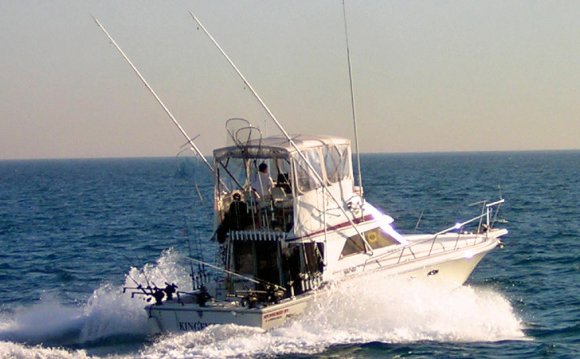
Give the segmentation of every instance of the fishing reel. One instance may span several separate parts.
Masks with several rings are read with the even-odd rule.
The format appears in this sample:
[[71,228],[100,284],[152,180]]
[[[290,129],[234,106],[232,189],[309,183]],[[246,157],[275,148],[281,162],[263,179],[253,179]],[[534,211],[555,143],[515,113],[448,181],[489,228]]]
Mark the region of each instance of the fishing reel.
[[177,288],[178,290],[178,286],[174,283],[169,283],[165,282],[166,286],[163,290],[168,301],[173,299],[173,295],[176,294],[178,295]]
[[135,287],[123,287],[123,293],[126,293],[127,290],[132,290],[131,294],[131,298],[133,298],[137,295],[141,295],[146,296],[146,302],[151,302],[151,299],[154,299],[156,305],[162,305],[164,297],[167,300],[172,300],[174,295],[178,294],[177,290],[178,286],[173,283],[169,283],[165,282],[166,286],[164,289],[160,288],[153,283],[153,287],[149,285],[147,287],[143,287],[140,283]]
[[243,297],[241,301],[241,306],[246,306],[251,309],[256,308],[259,300],[258,297],[258,293],[254,291],[249,291],[246,296]]
[[206,303],[212,299],[212,298],[207,289],[204,285],[202,285],[199,290],[199,291],[196,295],[196,302],[200,307],[204,307],[208,304]]
[[265,287],[265,290],[255,290],[251,289],[249,290],[237,291],[238,294],[242,294],[240,303],[242,306],[246,306],[251,309],[256,308],[258,304],[267,305],[272,303],[277,304],[284,298],[285,294],[285,288],[279,286],[274,284],[270,284]]
[[285,294],[285,289],[275,285],[271,285],[269,286],[268,286],[266,291],[267,295],[267,300],[269,303],[273,303],[278,304]]

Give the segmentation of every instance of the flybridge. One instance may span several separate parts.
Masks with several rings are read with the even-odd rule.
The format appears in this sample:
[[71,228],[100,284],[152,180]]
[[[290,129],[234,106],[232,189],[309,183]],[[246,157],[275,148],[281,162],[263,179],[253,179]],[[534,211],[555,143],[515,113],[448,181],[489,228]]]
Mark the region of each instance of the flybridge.
[[[277,136],[251,139],[244,142],[234,139],[237,145],[216,149],[214,155],[216,174],[215,208],[217,209],[217,232],[222,239],[226,230],[234,230],[233,238],[251,238],[256,235],[265,240],[281,237],[268,231],[290,233],[283,238],[304,237],[328,227],[355,220],[357,214],[361,212],[362,200],[354,200],[350,141],[342,138],[327,136],[295,135],[292,146],[285,137]],[[264,181],[271,183],[265,194],[257,190],[255,180],[261,178],[260,167],[266,168],[269,178]],[[340,201],[340,207],[334,206],[329,202],[325,211],[312,210],[320,207],[318,196],[327,197],[329,193]],[[252,229],[246,234],[240,233],[241,229]],[[306,158],[310,166],[303,159]]]
[[[282,137],[276,136],[251,140],[242,145],[230,146],[214,150],[214,160],[218,169],[223,168],[234,182],[225,188],[220,187],[217,191],[222,191],[228,188],[237,188],[241,190],[250,185],[251,178],[257,176],[256,163],[260,161],[268,166],[278,185],[285,185],[286,192],[290,193],[290,177],[299,183],[297,190],[300,194],[322,186],[345,180],[352,179],[352,170],[350,146],[350,141],[342,138],[327,136],[294,135],[293,139],[295,146],[290,145],[289,141]],[[311,174],[311,170],[305,162],[304,157],[308,161],[318,177],[323,181],[318,183]],[[225,175],[222,182],[230,182]],[[294,146],[300,151],[300,156]]]

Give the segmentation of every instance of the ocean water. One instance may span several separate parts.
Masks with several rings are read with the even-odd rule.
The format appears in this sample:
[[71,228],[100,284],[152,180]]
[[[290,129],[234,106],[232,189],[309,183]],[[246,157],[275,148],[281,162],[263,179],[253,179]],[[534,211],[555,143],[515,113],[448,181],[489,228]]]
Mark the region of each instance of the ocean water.
[[[190,287],[188,273],[190,264],[184,258],[192,251],[202,250],[206,260],[211,261],[212,184],[206,169],[187,158],[141,159],[0,161],[0,358],[83,358],[87,357],[144,358],[280,357],[284,358],[485,357],[580,357],[580,151],[560,152],[463,153],[453,154],[380,154],[363,156],[363,179],[367,200],[395,217],[397,228],[404,232],[440,230],[478,213],[480,207],[468,205],[484,199],[493,200],[501,196],[507,201],[499,216],[510,233],[504,240],[506,247],[489,253],[463,287],[450,291],[391,277],[345,283],[336,287],[331,296],[320,297],[303,317],[271,331],[229,325],[212,327],[195,333],[148,338],[143,299],[123,292],[122,286],[148,281],[157,283],[176,282],[183,291]],[[187,240],[200,237],[201,242]]]

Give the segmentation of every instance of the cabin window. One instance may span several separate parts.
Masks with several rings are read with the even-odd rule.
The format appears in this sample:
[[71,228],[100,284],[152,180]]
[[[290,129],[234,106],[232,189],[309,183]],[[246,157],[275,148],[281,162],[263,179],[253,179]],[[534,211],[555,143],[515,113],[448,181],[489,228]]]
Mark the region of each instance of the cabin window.
[[[296,168],[296,174],[298,189],[304,193],[321,187],[321,183],[317,179],[300,155],[296,154],[295,157],[297,165]],[[305,157],[312,166],[320,178],[323,178],[322,163],[320,153],[317,149],[308,150],[302,151]]]
[[376,229],[365,232],[365,236],[368,243],[372,249],[376,249],[396,244],[399,243],[392,237],[377,227]]
[[291,172],[291,165],[288,159],[284,158],[285,159],[277,159],[275,162],[275,166],[271,174],[272,177],[275,182],[275,186],[283,189],[286,194],[292,194],[292,187],[290,174]]
[[345,244],[341,253],[341,257],[342,257],[359,253],[364,253],[365,251],[365,246],[364,242],[360,236],[358,235],[354,235],[356,236],[349,237],[345,243]]
[[338,182],[349,177],[350,173],[350,157],[348,151],[348,146],[344,145],[340,146],[332,146],[325,149],[324,154],[324,160],[327,178],[329,182],[334,183]]
[[228,192],[232,190],[241,188],[247,183],[247,176],[246,161],[241,158],[236,158],[230,157],[228,158],[223,158],[216,162],[219,178],[220,179],[217,183],[219,192]]
[[[379,228],[378,228],[364,232],[364,235],[368,244],[369,244],[372,249],[377,249],[396,244],[399,244],[395,239],[383,231]],[[345,244],[341,253],[341,257],[365,252],[365,244],[361,237],[358,234],[348,238]]]

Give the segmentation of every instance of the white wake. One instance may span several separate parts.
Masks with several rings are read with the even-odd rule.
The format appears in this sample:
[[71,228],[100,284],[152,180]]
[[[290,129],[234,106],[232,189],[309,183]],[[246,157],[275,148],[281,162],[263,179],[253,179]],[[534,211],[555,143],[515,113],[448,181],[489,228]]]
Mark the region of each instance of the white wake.
[[[504,340],[525,340],[522,323],[506,298],[491,289],[466,286],[451,290],[431,286],[423,282],[374,276],[340,284],[318,296],[303,316],[281,327],[266,332],[260,329],[231,325],[211,326],[200,332],[164,336],[131,357],[156,358],[216,358],[259,355],[306,354],[319,353],[334,345],[357,344],[373,342],[392,343],[404,343],[420,341],[455,342],[486,342]],[[44,298],[36,305],[20,308],[11,314],[0,319],[0,357],[26,358],[41,353],[41,357],[62,358],[86,358],[86,352],[34,346],[37,343],[54,341],[63,345],[91,342],[126,334],[145,336],[147,327],[143,301],[122,293],[121,286],[103,285],[95,291],[86,303],[78,307],[63,306],[55,298]],[[158,283],[169,281],[183,285],[190,282],[186,268],[180,265],[182,257],[173,250],[163,254],[155,265],[147,265],[141,270],[132,268],[129,275],[139,282],[145,282],[145,273],[148,280]],[[132,281],[128,276],[125,285],[132,286]]]
[[[132,298],[130,292],[123,293],[122,287],[104,283],[83,303],[76,306],[63,304],[54,296],[44,295],[36,304],[17,307],[10,312],[0,313],[0,358],[8,351],[15,357],[20,356],[14,353],[27,350],[39,351],[41,347],[35,346],[41,343],[57,346],[75,345],[102,340],[120,335],[142,336],[144,338],[147,334],[147,316],[144,307],[146,303],[142,295]],[[133,279],[141,283],[149,281],[157,283],[174,282],[183,283],[187,286],[189,282],[189,275],[185,267],[179,265],[183,257],[174,250],[168,250],[162,254],[156,264],[149,264],[141,269],[131,268],[123,286],[135,286]],[[16,343],[27,343],[30,347]],[[48,351],[53,349],[43,348]]]
[[451,290],[431,286],[425,283],[391,278],[365,278],[358,281],[340,284],[326,295],[319,296],[303,317],[282,327],[266,332],[259,329],[242,327],[231,325],[210,327],[201,332],[166,336],[140,354],[147,358],[167,357],[182,358],[211,358],[253,355],[310,354],[318,353],[333,345],[376,342],[391,343],[403,343],[428,340],[442,342],[482,342],[525,339],[521,322],[515,314],[508,300],[498,293],[489,289],[466,286]]

